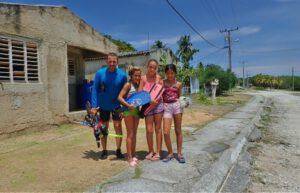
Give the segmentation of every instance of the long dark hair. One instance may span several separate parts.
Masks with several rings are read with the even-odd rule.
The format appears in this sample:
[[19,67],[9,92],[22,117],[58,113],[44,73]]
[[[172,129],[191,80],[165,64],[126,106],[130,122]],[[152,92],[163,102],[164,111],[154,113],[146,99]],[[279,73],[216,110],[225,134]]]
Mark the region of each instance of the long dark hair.
[[169,69],[172,70],[174,72],[176,73],[174,74],[177,74],[177,70],[176,65],[172,64],[168,64],[167,66],[166,64],[165,70],[165,74]]

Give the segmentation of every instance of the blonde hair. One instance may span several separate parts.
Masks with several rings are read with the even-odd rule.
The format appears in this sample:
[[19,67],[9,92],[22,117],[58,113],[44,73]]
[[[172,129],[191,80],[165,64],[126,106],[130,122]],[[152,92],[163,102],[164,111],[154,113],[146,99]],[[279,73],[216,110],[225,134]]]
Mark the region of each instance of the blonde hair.
[[129,66],[128,67],[128,75],[130,76],[130,80],[131,79],[133,75],[136,71],[140,71],[141,73],[141,69],[138,67],[131,65]]

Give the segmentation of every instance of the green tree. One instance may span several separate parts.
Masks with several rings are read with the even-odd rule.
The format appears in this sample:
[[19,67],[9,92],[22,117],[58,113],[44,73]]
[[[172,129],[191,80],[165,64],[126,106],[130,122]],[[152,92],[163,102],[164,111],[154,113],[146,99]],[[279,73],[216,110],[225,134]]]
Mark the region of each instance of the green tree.
[[130,43],[123,41],[112,38],[110,35],[103,35],[111,41],[118,46],[119,53],[120,52],[128,52],[137,51]]
[[166,48],[166,46],[162,41],[158,40],[157,39],[151,47],[151,49],[157,49],[162,48]]
[[194,54],[195,54],[200,51],[198,50],[200,49],[196,49],[192,47],[192,44],[190,40],[190,36],[189,35],[185,35],[180,38],[180,39],[177,43],[179,47],[176,53],[180,59],[183,64],[183,68],[190,68],[190,64],[189,63],[191,59],[192,61]]
[[192,67],[191,69],[189,62],[193,59],[194,54],[195,54],[200,51],[199,50],[192,47],[192,44],[190,40],[190,36],[188,35],[183,35],[177,43],[179,47],[176,53],[177,55],[180,59],[183,64],[183,66],[179,69],[178,74],[178,76],[182,82],[184,86],[189,86],[190,84],[190,76],[194,73],[195,75],[195,71]]
[[167,64],[167,56],[164,52],[160,57],[159,61],[160,63],[158,70],[158,72],[161,76],[162,77],[166,76],[165,75],[165,72],[164,71]]
[[203,79],[202,79],[206,86],[210,87],[212,85],[209,83],[215,79],[217,79],[219,80],[219,84],[217,88],[217,95],[221,94],[225,91],[229,90],[229,89],[234,87],[237,83],[237,79],[238,80],[235,74],[234,73],[229,71],[230,70],[224,71],[221,67],[221,66],[214,64],[210,64],[205,66],[203,74]]

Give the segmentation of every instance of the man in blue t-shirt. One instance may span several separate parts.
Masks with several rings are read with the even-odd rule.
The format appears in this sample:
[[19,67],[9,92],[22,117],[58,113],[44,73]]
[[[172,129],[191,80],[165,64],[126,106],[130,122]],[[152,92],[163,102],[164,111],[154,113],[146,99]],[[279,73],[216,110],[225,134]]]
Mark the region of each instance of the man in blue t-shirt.
[[[117,110],[120,108],[120,104],[117,99],[118,95],[121,90],[123,86],[127,81],[127,77],[125,73],[121,70],[117,68],[118,62],[118,56],[114,53],[109,53],[107,57],[106,64],[107,62],[107,67],[98,70],[95,75],[94,83],[92,93],[92,112],[96,114],[96,107],[100,107],[100,117],[103,122],[107,127],[109,126],[110,114],[112,115],[113,123],[115,131],[117,135],[122,135],[122,131],[121,118],[120,111]],[[101,142],[103,149],[102,154],[100,158],[102,159],[106,159],[108,154],[107,151],[107,136],[101,137]],[[121,159],[125,157],[121,154],[121,148],[122,138],[118,137],[117,136],[116,141],[117,148],[116,153],[117,158]]]

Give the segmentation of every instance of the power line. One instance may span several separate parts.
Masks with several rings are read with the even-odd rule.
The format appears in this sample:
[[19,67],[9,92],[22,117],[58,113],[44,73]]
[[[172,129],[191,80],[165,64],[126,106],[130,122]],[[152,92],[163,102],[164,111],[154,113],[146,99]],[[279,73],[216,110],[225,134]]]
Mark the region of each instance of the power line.
[[287,52],[300,51],[300,48],[289,48],[285,49],[271,50],[260,50],[256,51],[246,50],[234,50],[234,52],[244,53],[255,54],[266,54],[276,52]]
[[207,2],[211,2],[213,7],[214,7],[215,13],[216,11],[216,14],[219,18],[223,27],[222,28],[224,28],[224,25],[225,27],[223,20],[222,22],[222,18],[219,12],[216,4],[214,0],[210,0]]
[[217,48],[221,48],[212,43],[208,40],[195,29],[184,17],[169,1],[170,0],[166,0],[166,1],[171,8],[175,11],[188,26],[197,34],[206,42],[213,47]]
[[196,63],[205,59],[212,56],[212,55],[216,55],[217,54],[221,52],[219,51],[224,51],[225,48],[219,48],[221,49],[217,49],[216,51],[209,53],[206,55],[198,59],[195,59],[192,61],[196,62]]
[[207,55],[202,57],[203,58],[201,58],[197,60],[202,60],[216,54],[222,50],[226,49],[225,48],[221,48],[217,50],[208,54]]
[[200,0],[202,7],[203,5],[204,10],[206,10],[210,9],[211,10],[207,12],[214,18],[216,22],[219,27],[219,28],[223,28],[223,26],[221,26],[220,20],[219,20],[211,6],[204,0]]
[[237,19],[235,11],[233,5],[232,0],[230,0],[230,5],[233,16],[235,25],[238,26],[237,23]]

